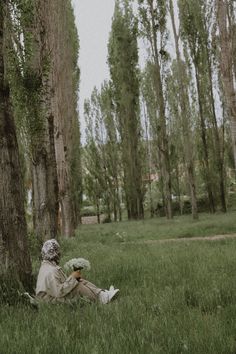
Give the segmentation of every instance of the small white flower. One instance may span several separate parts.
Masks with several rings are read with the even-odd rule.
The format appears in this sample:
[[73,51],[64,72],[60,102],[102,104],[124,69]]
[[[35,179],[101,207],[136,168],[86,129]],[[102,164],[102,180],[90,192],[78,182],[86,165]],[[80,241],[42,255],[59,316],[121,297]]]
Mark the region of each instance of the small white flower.
[[118,232],[115,234],[120,241],[125,241],[126,235],[126,234],[124,231],[120,233]]
[[184,344],[183,347],[184,350],[188,350],[188,348],[187,344]]
[[74,258],[65,263],[64,267],[66,271],[72,271],[78,269],[84,269],[89,270],[91,269],[90,262],[88,260],[81,258]]

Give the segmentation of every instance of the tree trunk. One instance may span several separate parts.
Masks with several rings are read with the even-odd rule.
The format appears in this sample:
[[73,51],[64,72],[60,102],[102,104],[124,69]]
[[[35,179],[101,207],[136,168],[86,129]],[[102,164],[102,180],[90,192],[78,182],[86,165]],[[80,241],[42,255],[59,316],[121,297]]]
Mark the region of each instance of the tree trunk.
[[207,141],[206,130],[206,126],[203,111],[201,96],[200,85],[200,80],[198,70],[196,63],[195,64],[195,69],[196,79],[198,98],[199,110],[200,120],[201,132],[201,136],[203,148],[203,159],[205,178],[206,188],[208,196],[210,212],[215,213],[215,203],[213,195],[210,168],[209,167],[209,157]]
[[[53,129],[53,120],[49,120],[45,122],[46,127],[44,136],[39,139],[37,146],[34,150],[33,154],[32,169],[33,201],[33,217],[35,233],[39,240],[43,241],[44,240],[57,237],[58,227],[58,191],[56,167],[55,157]],[[41,142],[41,148],[39,145]]]
[[227,27],[227,1],[223,0],[217,0],[217,10],[218,12],[217,16],[219,29],[219,39],[221,51],[220,54],[220,63],[224,94],[231,126],[231,130],[232,138],[234,159],[235,169],[236,171],[236,94],[234,84],[233,66],[232,49],[232,44],[230,40],[230,36],[229,31]]
[[155,86],[157,98],[158,106],[159,119],[160,123],[159,142],[160,150],[161,164],[163,177],[165,198],[166,211],[166,215],[169,220],[173,217],[172,210],[171,171],[170,173],[170,161],[168,143],[168,138],[166,130],[165,104],[163,90],[163,86],[161,76],[161,71],[159,62],[159,58],[157,44],[157,39],[156,28],[154,18],[154,14],[153,3],[152,0],[149,4],[151,17],[152,35],[152,41],[154,64],[155,64],[156,82]]
[[[27,63],[29,77],[31,81],[37,83],[36,89],[33,93],[28,89],[27,99],[30,112],[29,121],[30,129],[30,154],[32,157],[32,174],[33,196],[33,215],[34,227],[36,235],[41,241],[43,240],[57,237],[58,223],[58,187],[55,155],[54,134],[54,129],[55,119],[53,109],[51,104],[52,90],[52,78],[50,74],[50,66],[53,64],[50,62],[49,66],[45,67],[45,62],[48,62],[50,50],[49,41],[49,32],[50,34],[49,23],[51,18],[50,9],[48,1],[42,0],[37,0],[35,4],[33,17],[31,25],[32,38],[32,48],[27,48],[32,54]],[[33,99],[36,95],[37,99]]]
[[97,223],[100,224],[100,204],[98,200],[97,199],[96,205],[96,209],[97,219]]
[[62,224],[61,225],[61,234],[67,238],[73,236],[75,231],[74,228],[74,223],[73,216],[74,216],[70,190],[69,185],[70,185],[69,180],[69,173],[70,175],[69,169],[68,162],[65,156],[65,153],[63,137],[59,127],[60,127],[62,117],[59,117],[56,113],[56,132],[54,136],[55,140],[55,146],[57,169],[58,180],[59,196],[59,201],[61,209]]
[[150,140],[148,134],[148,120],[144,101],[143,100],[144,116],[145,131],[146,139],[146,153],[148,164],[147,162],[148,168],[148,187],[150,202],[150,217],[152,218],[154,215],[154,210],[153,201],[152,190],[151,171],[151,155]]
[[6,11],[5,3],[1,3],[0,6],[0,273],[5,273],[10,272],[17,275],[25,287],[31,287],[31,264],[27,240],[27,230],[24,207],[24,199],[23,182],[20,168],[19,151],[17,142],[15,124],[11,108],[9,87],[6,78],[4,52],[5,52],[4,33],[4,19]]
[[[73,119],[76,119],[76,103],[73,82],[73,77],[75,69],[72,57],[75,55],[71,44],[73,39],[68,40],[68,31],[71,30],[71,23],[68,23],[70,1],[66,0],[49,0],[50,11],[53,15],[53,20],[49,21],[49,29],[48,36],[50,40],[50,45],[53,61],[51,70],[53,90],[52,105],[54,113],[55,134],[54,134],[59,193],[59,201],[61,209],[62,225],[61,234],[67,238],[73,236],[75,232],[75,214],[74,205],[72,201],[72,182],[70,166],[73,136]],[[74,129],[78,128],[74,124]]]
[[122,211],[121,204],[122,200],[121,199],[123,198],[120,198],[120,194],[119,187],[120,189],[118,175],[116,175],[115,180],[115,186],[116,200],[115,198],[116,202],[116,206],[119,218],[120,223],[122,220]]
[[125,108],[121,114],[124,120],[124,127],[122,130],[122,156],[124,168],[124,186],[126,198],[126,202],[128,217],[129,220],[133,219],[135,220],[140,219],[144,217],[143,202],[142,179],[141,173],[142,173],[141,163],[138,148],[139,150],[139,140],[138,142],[139,130],[136,114],[133,107],[129,108],[125,107]]
[[179,172],[178,163],[175,169],[176,184],[177,190],[176,189],[177,198],[179,206],[180,215],[184,214],[183,213],[183,204],[181,200],[181,196],[180,181],[180,176]]
[[[224,161],[224,157],[222,153],[221,143],[220,138],[216,115],[214,96],[213,90],[212,67],[212,63],[211,61],[208,41],[207,39],[205,45],[207,60],[208,68],[209,88],[210,93],[209,97],[211,109],[212,123],[213,127],[213,131],[215,143],[216,155],[216,166],[218,170],[219,176],[219,186],[220,194],[221,208],[223,212],[227,211],[226,203],[225,190],[225,184]],[[206,22],[204,26],[205,28],[205,32],[206,30]]]
[[194,172],[194,160],[192,152],[193,148],[191,140],[189,124],[189,119],[190,119],[188,110],[186,106],[189,106],[188,95],[185,88],[184,81],[185,74],[180,52],[179,45],[179,36],[176,29],[174,13],[173,4],[172,0],[170,0],[170,12],[173,30],[175,42],[176,54],[177,61],[179,70],[178,71],[178,84],[180,92],[181,122],[184,146],[184,155],[186,166],[188,181],[190,192],[192,215],[193,219],[198,219],[197,201],[196,194],[196,188]]

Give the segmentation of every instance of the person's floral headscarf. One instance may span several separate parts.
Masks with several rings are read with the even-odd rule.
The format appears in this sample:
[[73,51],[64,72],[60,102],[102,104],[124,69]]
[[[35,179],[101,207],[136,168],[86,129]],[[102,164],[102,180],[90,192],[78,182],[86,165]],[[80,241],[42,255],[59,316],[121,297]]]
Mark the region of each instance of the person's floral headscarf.
[[44,243],[41,251],[42,257],[43,260],[54,261],[57,263],[58,263],[60,256],[60,246],[58,242],[54,239],[49,239],[51,240],[48,240]]

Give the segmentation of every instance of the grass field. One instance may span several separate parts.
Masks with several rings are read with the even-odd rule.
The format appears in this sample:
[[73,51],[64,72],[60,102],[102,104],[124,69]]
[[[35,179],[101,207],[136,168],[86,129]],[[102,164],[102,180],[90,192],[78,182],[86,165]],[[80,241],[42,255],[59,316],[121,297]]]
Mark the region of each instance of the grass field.
[[236,211],[232,211],[225,214],[219,213],[213,215],[205,214],[200,214],[199,221],[194,221],[190,215],[176,217],[172,220],[168,220],[164,217],[160,218],[147,219],[139,221],[126,221],[119,223],[115,223],[95,225],[82,225],[81,229],[78,231],[78,235],[81,241],[107,243],[143,240],[154,240],[172,238],[180,238],[184,237],[188,238],[196,236],[209,236],[219,234],[225,234],[236,233]]
[[[213,216],[201,215],[200,221],[192,222],[190,217],[180,217],[168,223],[165,219],[156,219],[137,222],[125,222],[118,224],[110,224],[85,226],[78,230],[76,238],[61,242],[63,253],[62,264],[72,257],[81,256],[90,260],[92,267],[91,271],[83,275],[100,287],[108,287],[112,284],[120,288],[120,297],[112,303],[104,306],[83,304],[71,307],[67,305],[44,305],[37,311],[23,305],[15,306],[1,305],[0,310],[0,353],[47,354],[61,353],[98,354],[123,354],[176,353],[227,354],[236,352],[236,240],[186,242],[162,244],[131,243],[128,241],[199,236],[236,232],[236,212],[225,215],[220,214]],[[38,271],[39,263],[35,258],[34,265],[34,273]]]

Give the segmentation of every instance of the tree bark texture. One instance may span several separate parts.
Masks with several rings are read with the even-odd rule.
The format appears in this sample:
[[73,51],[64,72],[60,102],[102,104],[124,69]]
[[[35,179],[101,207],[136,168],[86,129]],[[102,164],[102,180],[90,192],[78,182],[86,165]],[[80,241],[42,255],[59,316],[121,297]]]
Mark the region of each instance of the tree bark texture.
[[[32,119],[32,123],[37,120],[37,129],[33,130],[31,137],[32,171],[33,199],[33,215],[34,227],[36,235],[40,240],[43,240],[57,237],[58,225],[58,190],[54,138],[54,125],[55,118],[51,103],[52,85],[52,79],[48,63],[50,56],[50,40],[52,40],[49,34],[50,29],[49,24],[51,20],[51,15],[49,1],[37,0],[35,3],[35,8],[34,17],[32,22],[33,42],[33,52],[32,57],[29,63],[29,69],[33,77],[37,79],[40,84],[40,95],[39,102],[35,102],[31,109]],[[31,98],[29,92],[29,107],[31,107]]]
[[0,273],[11,271],[18,275],[22,283],[26,286],[30,286],[31,278],[31,264],[27,240],[27,230],[24,206],[24,196],[23,183],[20,166],[19,157],[19,153],[16,135],[14,120],[11,108],[9,87],[6,78],[4,54],[4,17],[6,9],[5,4],[1,2],[0,7]]
[[73,142],[73,129],[78,129],[78,122],[76,125],[77,114],[76,109],[77,103],[74,83],[73,82],[73,77],[75,74],[76,64],[74,60],[75,53],[73,52],[72,39],[70,35],[69,29],[71,25],[70,20],[70,0],[62,0],[56,1],[54,0],[49,2],[49,13],[53,14],[53,19],[51,18],[48,24],[50,43],[49,43],[52,55],[52,62],[51,71],[53,86],[53,90],[52,105],[54,113],[54,121],[55,129],[54,134],[56,158],[59,193],[59,200],[61,211],[62,220],[61,227],[61,232],[64,237],[74,236],[76,216],[72,199],[71,176],[71,168],[72,144],[77,142]]

